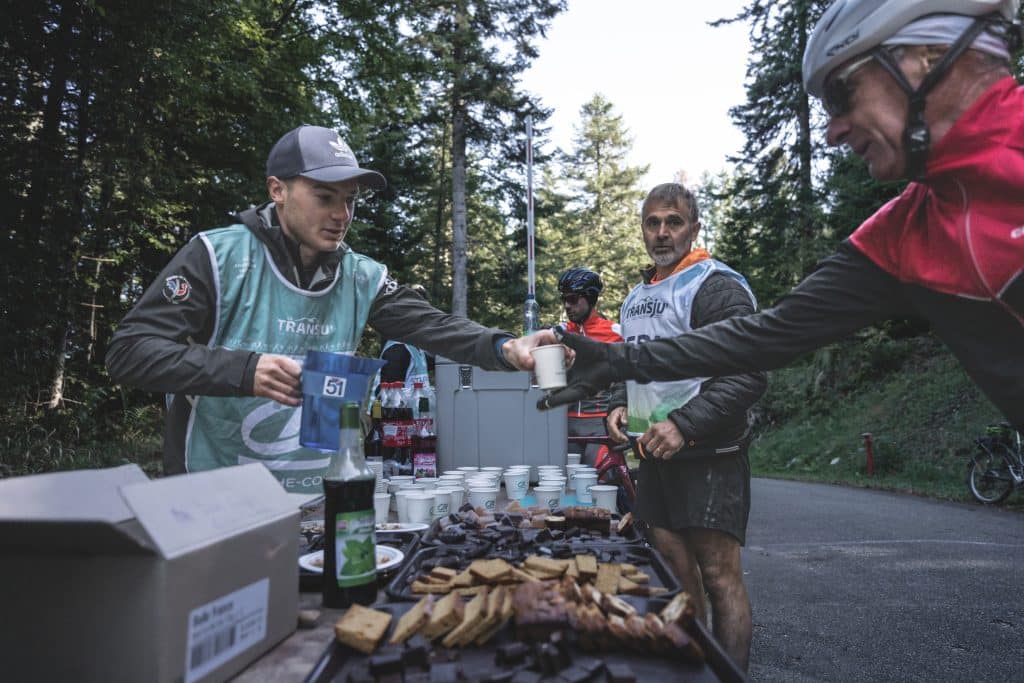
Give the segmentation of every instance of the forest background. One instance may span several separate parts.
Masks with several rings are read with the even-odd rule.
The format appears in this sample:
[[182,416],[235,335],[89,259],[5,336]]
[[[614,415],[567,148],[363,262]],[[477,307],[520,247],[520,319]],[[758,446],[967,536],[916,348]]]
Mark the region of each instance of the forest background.
[[[347,240],[357,250],[386,263],[396,280],[424,284],[435,306],[517,332],[526,288],[526,116],[534,121],[537,296],[547,324],[561,318],[556,276],[570,265],[599,270],[607,284],[601,308],[612,317],[647,261],[637,230],[645,167],[629,165],[630,130],[613,103],[597,92],[581,109],[571,146],[564,150],[546,143],[548,111],[520,82],[553,18],[565,9],[565,0],[345,0],[226,0],[22,2],[3,0],[0,60],[0,237],[0,316],[0,476],[135,462],[158,475],[163,397],[111,384],[103,364],[107,344],[120,319],[178,249],[199,231],[232,223],[233,213],[265,200],[265,155],[279,135],[302,122],[336,127],[366,165],[386,175],[389,187],[362,200]],[[769,392],[757,408],[758,436],[751,454],[756,473],[882,485],[962,498],[964,458],[976,433],[999,417],[919,319],[875,326],[772,374]],[[720,23],[743,22],[750,34],[745,99],[729,112],[746,139],[726,172],[688,180],[701,198],[704,241],[714,255],[746,275],[763,307],[782,296],[901,186],[871,181],[859,159],[823,144],[824,112],[801,88],[800,60],[809,30],[829,3],[825,0],[755,0]],[[874,433],[875,476],[865,475],[861,432]],[[382,340],[368,332],[360,351],[374,356]],[[1013,65],[1019,77],[1024,65],[1017,54]]]

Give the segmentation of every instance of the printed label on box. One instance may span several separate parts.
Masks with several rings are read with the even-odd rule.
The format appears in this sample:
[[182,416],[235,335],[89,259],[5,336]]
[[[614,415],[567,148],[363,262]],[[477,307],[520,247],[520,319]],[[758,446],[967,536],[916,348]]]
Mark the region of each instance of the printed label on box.
[[190,611],[185,670],[185,683],[197,680],[265,637],[267,629],[269,594],[269,578],[265,578]]

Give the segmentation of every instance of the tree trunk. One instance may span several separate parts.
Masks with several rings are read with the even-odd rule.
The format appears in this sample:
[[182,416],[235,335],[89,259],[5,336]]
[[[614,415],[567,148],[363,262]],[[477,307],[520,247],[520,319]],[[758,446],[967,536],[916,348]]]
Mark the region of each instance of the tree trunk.
[[[43,229],[46,203],[53,200],[49,189],[53,180],[59,176],[64,146],[62,142],[61,125],[62,104],[67,95],[67,87],[72,58],[68,49],[54,47],[47,50],[54,58],[49,80],[41,127],[37,140],[38,155],[31,173],[29,194],[24,217],[25,228],[45,238],[47,231]],[[53,36],[53,45],[66,46],[71,44],[77,22],[80,2],[63,3],[59,20],[60,26]]]
[[467,316],[467,271],[468,245],[466,198],[466,168],[465,107],[457,98],[453,105],[452,130],[452,210],[453,236],[452,250],[453,258],[452,311],[454,315]]
[[[800,87],[797,105],[797,112],[799,131],[799,151],[800,167],[798,208],[801,234],[798,243],[798,261],[793,284],[802,279],[814,262],[816,230],[812,220],[814,195],[812,181],[812,150],[809,96],[804,88]],[[797,47],[795,54],[802,56],[807,48],[809,9],[807,2],[801,2],[797,7],[798,16]]]
[[440,147],[440,158],[438,163],[437,182],[437,196],[434,229],[433,266],[430,292],[431,302],[439,302],[443,265],[443,256],[444,230],[446,211],[446,198],[447,156],[448,151],[446,130],[442,128],[442,137]]

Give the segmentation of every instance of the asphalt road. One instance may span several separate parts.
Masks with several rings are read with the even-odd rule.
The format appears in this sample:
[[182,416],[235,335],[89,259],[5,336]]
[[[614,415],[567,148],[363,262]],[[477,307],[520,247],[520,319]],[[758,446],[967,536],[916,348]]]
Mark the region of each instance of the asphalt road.
[[842,487],[755,478],[743,565],[753,609],[754,626],[750,674],[753,681],[922,681],[1024,681],[1024,514],[972,505],[938,502],[911,496]]

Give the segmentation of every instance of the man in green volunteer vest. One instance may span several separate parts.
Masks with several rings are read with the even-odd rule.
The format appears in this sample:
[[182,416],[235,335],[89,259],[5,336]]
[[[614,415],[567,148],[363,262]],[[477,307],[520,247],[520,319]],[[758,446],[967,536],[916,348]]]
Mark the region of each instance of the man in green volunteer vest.
[[291,492],[318,492],[328,455],[299,445],[301,360],[308,349],[354,353],[367,323],[386,337],[489,370],[532,369],[532,341],[439,311],[413,291],[389,277],[386,266],[356,252],[344,241],[360,191],[386,187],[382,174],[360,167],[351,149],[333,129],[303,125],[281,136],[269,154],[266,170],[269,202],[239,213],[236,224],[199,233],[178,252],[119,325],[105,360],[113,380],[169,395],[163,457],[166,475],[197,471],[257,461],[265,464]]

